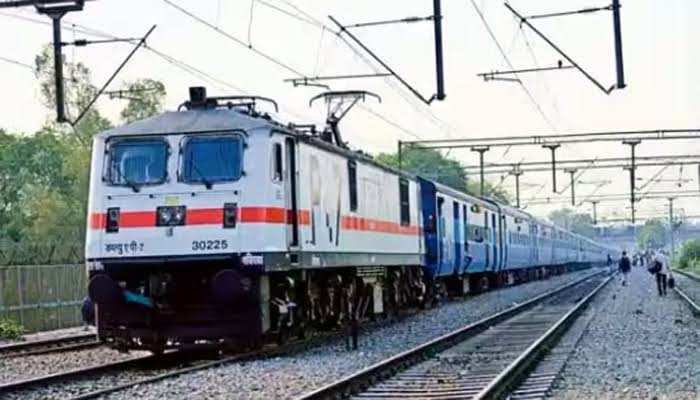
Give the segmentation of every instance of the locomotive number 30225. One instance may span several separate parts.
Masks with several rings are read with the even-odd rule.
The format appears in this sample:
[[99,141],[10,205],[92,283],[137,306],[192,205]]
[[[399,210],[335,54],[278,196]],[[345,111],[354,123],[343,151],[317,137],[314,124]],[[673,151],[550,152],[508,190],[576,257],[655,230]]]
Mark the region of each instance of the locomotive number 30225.
[[224,250],[228,248],[228,244],[227,240],[201,240],[197,241],[192,241],[192,250],[195,251],[218,250]]

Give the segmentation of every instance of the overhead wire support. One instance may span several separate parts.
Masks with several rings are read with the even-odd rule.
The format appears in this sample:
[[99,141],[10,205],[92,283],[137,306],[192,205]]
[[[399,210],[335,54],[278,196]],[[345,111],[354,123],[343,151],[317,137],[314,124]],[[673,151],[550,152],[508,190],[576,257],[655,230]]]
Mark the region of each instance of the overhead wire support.
[[391,24],[410,23],[429,21],[433,20],[435,16],[431,16],[421,17],[416,16],[397,19],[377,21],[368,22],[352,24],[344,26],[347,28],[357,28],[373,26],[387,25]]
[[14,8],[30,6],[41,7],[63,6],[69,3],[80,3],[82,8],[82,4],[87,0],[79,0],[74,2],[69,0],[39,0],[41,1],[33,0],[12,0],[8,1],[0,1],[0,8]]
[[131,51],[104,84],[87,105],[80,113],[76,119],[72,121],[69,121],[72,126],[75,126],[90,109],[92,106],[116,77],[133,56],[145,43],[147,39],[150,35],[155,29],[157,25],[153,25],[134,47]]
[[594,13],[600,11],[609,11],[613,10],[613,4],[608,6],[600,7],[595,7],[587,8],[571,11],[567,11],[551,13],[542,14],[526,16],[525,18],[530,19],[536,19],[556,17],[585,14]]
[[700,128],[689,128],[685,129],[662,129],[591,132],[556,134],[543,134],[512,136],[447,139],[437,139],[410,141],[403,141],[402,146],[408,146],[419,145],[423,147],[435,149],[446,148],[467,148],[477,145],[487,145],[492,147],[540,145],[554,143],[565,144],[599,142],[630,140],[664,140],[681,139],[685,140],[700,139]]
[[482,77],[484,81],[495,80],[504,80],[503,78],[499,79],[496,79],[497,76],[504,75],[508,75],[538,72],[560,70],[566,70],[576,68],[572,65],[560,65],[549,67],[544,67],[524,69],[515,70],[499,71],[495,71],[482,73],[478,73],[477,76]]
[[88,45],[99,44],[118,43],[123,42],[132,43],[141,39],[139,38],[115,38],[111,39],[101,39],[97,40],[79,39],[69,42],[61,42],[61,46],[70,46],[83,47]]
[[528,21],[527,17],[523,16],[507,3],[504,3],[505,7],[515,15],[520,21],[520,22],[528,27],[551,47],[563,57],[597,87],[606,94],[609,94],[616,88],[622,89],[624,86],[618,88],[619,83],[618,79],[618,85],[613,85],[609,88],[606,88],[588,72],[571,58],[571,57],[539,30]]
[[[329,15],[328,18],[336,25],[339,30],[336,35],[341,36],[344,34],[348,37],[395,78],[417,98],[427,105],[429,105],[435,100],[444,100],[445,96],[444,87],[444,73],[442,39],[442,25],[441,0],[433,0],[433,16],[424,18],[412,17],[396,20],[371,22],[362,24],[346,25],[341,24],[337,19]],[[435,47],[436,83],[436,93],[428,98],[423,95],[405,79],[400,75],[349,30],[352,28],[381,25],[389,23],[410,22],[418,22],[431,19],[434,23]]]
[[295,86],[317,86],[312,82],[319,81],[337,80],[352,79],[363,79],[367,78],[388,77],[393,75],[389,73],[372,73],[370,74],[356,74],[338,75],[318,76],[294,78],[289,78],[282,80],[285,82],[289,82]]

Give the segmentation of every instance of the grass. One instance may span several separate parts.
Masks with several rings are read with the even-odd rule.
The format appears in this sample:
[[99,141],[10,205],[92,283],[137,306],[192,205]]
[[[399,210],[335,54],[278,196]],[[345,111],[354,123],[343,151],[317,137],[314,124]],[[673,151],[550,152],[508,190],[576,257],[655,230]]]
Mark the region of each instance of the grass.
[[6,318],[0,318],[0,339],[17,339],[21,337],[25,332],[25,328],[14,320],[15,319]]

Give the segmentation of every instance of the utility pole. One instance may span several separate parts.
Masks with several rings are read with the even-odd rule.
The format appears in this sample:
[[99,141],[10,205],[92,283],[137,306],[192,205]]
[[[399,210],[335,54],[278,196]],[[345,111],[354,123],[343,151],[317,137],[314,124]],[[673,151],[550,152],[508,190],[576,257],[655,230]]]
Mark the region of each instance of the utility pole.
[[436,92],[435,99],[440,100],[445,100],[444,81],[443,54],[442,39],[442,25],[441,4],[441,0],[433,0],[433,7],[434,15],[433,13],[434,31],[435,47],[436,69]]
[[509,174],[514,176],[515,177],[516,189],[516,207],[520,209],[520,177],[524,172],[516,165],[513,169],[513,171],[509,172]]
[[563,171],[570,174],[571,197],[571,205],[575,207],[575,174],[578,170],[574,168],[567,168]]
[[597,205],[599,202],[599,200],[593,200],[591,202],[593,209],[593,224],[596,225],[597,225]]
[[633,227],[635,223],[635,173],[636,167],[635,150],[636,146],[640,144],[642,140],[637,139],[633,140],[626,140],[621,143],[629,145],[631,149],[631,163],[629,168],[630,176],[630,190],[631,220]]
[[675,253],[675,237],[674,232],[675,228],[674,226],[673,207],[673,203],[675,199],[675,197],[668,197],[669,203],[669,225],[671,241],[671,257],[673,257]]
[[544,148],[548,148],[551,152],[551,162],[552,172],[553,192],[557,194],[556,175],[556,160],[555,153],[556,149],[560,147],[561,145],[557,143],[553,144],[545,144],[541,146]]
[[622,89],[626,87],[624,76],[624,74],[622,44],[621,17],[620,19],[620,0],[612,0],[613,25],[615,45],[616,71],[617,80],[616,85],[617,89]]
[[38,13],[46,15],[52,20],[53,44],[54,69],[56,104],[56,121],[60,123],[66,122],[70,122],[67,117],[65,109],[63,66],[62,44],[61,33],[61,19],[66,13],[74,11],[82,11],[85,0],[39,0],[35,1],[27,0],[18,0],[16,1],[0,2],[0,9],[14,7],[34,6]]
[[490,146],[475,146],[471,148],[471,151],[480,153],[479,154],[480,176],[480,196],[484,196],[484,153],[490,150]]

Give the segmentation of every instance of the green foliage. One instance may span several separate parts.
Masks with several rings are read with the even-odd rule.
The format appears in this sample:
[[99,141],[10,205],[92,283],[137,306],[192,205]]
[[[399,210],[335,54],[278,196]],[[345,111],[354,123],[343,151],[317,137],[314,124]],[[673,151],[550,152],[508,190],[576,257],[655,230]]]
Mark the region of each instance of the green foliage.
[[556,225],[564,228],[580,235],[591,237],[595,236],[595,229],[592,218],[589,214],[581,213],[576,213],[572,210],[568,208],[561,208],[563,209],[553,211],[548,215],[549,220]]
[[637,231],[637,241],[639,249],[654,249],[663,247],[666,242],[666,228],[660,220],[656,219],[651,219],[646,221],[644,225]]
[[[436,181],[460,191],[465,191],[473,195],[477,195],[481,192],[479,182],[469,181],[462,165],[457,161],[448,158],[442,155],[439,151],[417,147],[410,147],[402,150],[402,154],[401,169]],[[490,182],[485,182],[485,195],[505,203],[509,202],[506,192],[501,189],[496,189]],[[399,168],[399,159],[397,153],[383,153],[376,156],[376,160],[384,164],[395,168]]]
[[[74,251],[62,251],[74,248],[73,243],[82,243],[86,222],[91,146],[93,135],[111,127],[112,123],[101,115],[94,104],[75,127],[54,122],[52,115],[40,130],[33,134],[13,134],[0,129],[0,214],[0,262],[8,263],[8,257],[17,260],[18,249],[24,249],[25,254],[20,257],[22,262],[53,260],[56,254],[63,254],[60,259],[75,258]],[[64,62],[66,111],[70,119],[75,119],[87,106],[98,91],[91,81],[90,71],[84,64]],[[136,91],[120,114],[124,120],[129,121],[153,115],[161,110],[165,89],[162,83],[151,79],[141,79],[127,84],[127,89]],[[55,105],[55,89],[52,51],[47,47],[35,58],[35,71],[43,103],[53,112]],[[140,89],[155,88],[151,92]]]
[[695,266],[696,263],[700,261],[700,240],[694,239],[696,240],[690,240],[685,243],[679,254],[677,258],[677,264],[678,268],[683,269],[689,269]]
[[132,122],[153,116],[161,111],[166,93],[165,87],[161,82],[150,79],[140,79],[133,82],[129,82],[125,84],[129,99],[127,106],[121,112],[121,117],[124,122]]
[[18,323],[14,319],[6,318],[0,318],[0,339],[12,339],[10,340],[18,339],[25,333],[25,329]]
[[[90,70],[82,63],[72,63],[64,61],[64,98],[67,115],[69,119],[74,120],[86,109],[99,90],[92,84]],[[89,147],[93,135],[112,126],[111,122],[100,114],[98,109],[94,106],[89,109],[75,126],[69,127],[60,125],[52,121],[47,123],[43,130],[53,132],[71,138],[78,145]],[[35,59],[35,74],[39,82],[43,103],[52,111],[56,105],[53,52],[49,46],[45,46],[41,53]]]

